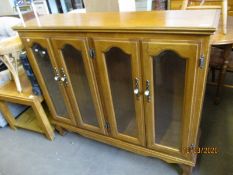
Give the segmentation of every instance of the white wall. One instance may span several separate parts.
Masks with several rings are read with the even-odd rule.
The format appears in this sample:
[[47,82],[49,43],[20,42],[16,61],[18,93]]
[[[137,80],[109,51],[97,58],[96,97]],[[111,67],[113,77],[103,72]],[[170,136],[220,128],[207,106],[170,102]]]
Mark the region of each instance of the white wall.
[[85,7],[88,13],[89,12],[104,12],[119,11],[118,2],[118,0],[84,0]]
[[136,11],[135,0],[118,0],[119,10],[121,12],[127,12],[128,10],[128,12],[132,11]]
[[136,6],[136,11],[151,11],[152,9],[152,0],[135,0]]
[[0,0],[0,15],[10,15],[14,14],[13,4],[12,0]]

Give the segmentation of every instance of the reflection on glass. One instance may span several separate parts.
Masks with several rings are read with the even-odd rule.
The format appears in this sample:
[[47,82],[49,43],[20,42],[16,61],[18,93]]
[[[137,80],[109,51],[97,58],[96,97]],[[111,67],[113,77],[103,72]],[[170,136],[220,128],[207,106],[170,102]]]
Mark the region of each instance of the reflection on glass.
[[52,65],[48,54],[46,49],[42,47],[38,44],[33,44],[33,45],[32,49],[36,60],[43,78],[49,94],[54,106],[58,116],[66,117],[69,116],[65,104],[63,97],[59,89],[59,85],[54,79],[54,69]]
[[120,49],[115,47],[114,47],[109,50],[109,51],[105,53],[106,62],[107,66],[109,82],[110,84],[111,92],[114,108],[118,131],[118,132],[135,137],[136,137],[138,133],[136,123],[136,117],[134,103],[133,85],[131,71],[132,73],[131,66],[131,57]]
[[179,149],[181,145],[181,136],[182,118],[184,95],[185,72],[186,68],[186,61],[173,51],[165,51],[156,56],[153,57],[153,65],[154,87],[155,101],[154,105],[155,113],[155,140],[156,144],[159,144]]
[[63,49],[62,50],[63,57],[68,68],[69,76],[70,76],[71,82],[75,95],[76,100],[80,111],[83,122],[88,124],[93,125],[98,127],[98,123],[94,105],[89,85],[86,73],[82,55],[81,52],[70,45],[65,45]]

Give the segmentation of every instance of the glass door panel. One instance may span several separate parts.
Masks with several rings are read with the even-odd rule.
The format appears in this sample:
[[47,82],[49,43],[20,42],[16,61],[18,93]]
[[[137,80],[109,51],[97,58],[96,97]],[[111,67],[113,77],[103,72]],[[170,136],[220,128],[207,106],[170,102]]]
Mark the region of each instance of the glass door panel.
[[40,68],[40,71],[45,82],[46,87],[48,91],[48,93],[51,99],[56,111],[58,116],[62,116],[66,117],[69,116],[68,111],[65,105],[64,99],[60,91],[59,84],[55,81],[54,80],[54,69],[52,65],[46,49],[42,47],[38,44],[33,44],[32,49],[37,63]]
[[83,122],[98,127],[98,123],[96,114],[92,98],[91,93],[89,86],[88,81],[86,74],[83,60],[82,55],[80,51],[75,49],[73,46],[69,45],[66,44],[62,49],[62,54],[65,62],[68,67],[68,71],[69,75],[72,85],[73,89],[75,89],[74,92],[79,108],[81,116],[82,116]]
[[145,108],[147,116],[147,131],[148,147],[154,149],[174,155],[184,156],[183,150],[190,146],[189,137],[190,122],[192,118],[192,110],[194,98],[195,79],[197,66],[196,58],[198,57],[198,50],[200,49],[200,45],[196,43],[179,41],[176,42],[172,41],[160,41],[152,40],[143,42],[143,49],[144,51],[143,56],[144,78],[144,87],[149,90],[149,98],[145,94]]
[[[47,102],[51,112],[56,120],[60,120],[75,125],[75,121],[73,117],[72,110],[68,103],[66,94],[64,90],[62,86],[61,87],[58,81],[60,76],[58,71],[58,67],[56,63],[52,58],[50,55],[51,55],[49,48],[49,44],[47,40],[45,39],[35,39],[31,38],[29,41],[27,38],[26,42],[28,45],[30,49],[28,53],[33,59],[30,59],[32,63],[32,65],[35,69],[35,73],[42,89]],[[55,81],[55,77],[57,78]]]
[[[96,39],[94,42],[96,50],[96,55],[98,71],[100,75],[100,79],[102,87],[105,105],[112,134],[115,137],[132,143],[144,145],[144,126],[142,123],[144,122],[143,111],[142,105],[143,107],[142,97],[140,96],[141,84],[141,77],[139,55],[139,49],[137,41],[120,40],[103,40]],[[138,89],[138,95],[134,94],[134,89]]]
[[91,58],[88,57],[87,52],[86,43],[85,39],[67,39],[53,38],[52,42],[55,52],[59,58],[60,63],[62,66],[64,73],[67,77],[68,81],[66,88],[76,112],[76,116],[78,120],[78,124],[83,128],[104,133],[105,133],[104,124],[104,118],[102,110],[98,91],[95,77],[93,73],[93,69],[91,61]]
[[131,59],[130,55],[129,55],[125,53],[120,49],[116,47],[112,47],[109,51],[105,53],[106,64],[106,68],[107,68],[110,87],[113,104],[117,126],[118,132],[123,134],[125,135],[129,135],[133,137],[137,137],[138,134],[136,120],[136,114],[134,105],[133,82],[132,74]]
[[186,60],[180,57],[179,55],[172,51],[165,51],[160,54],[152,58],[153,60],[154,94],[155,101],[154,105],[155,117],[154,123],[155,127],[155,140],[156,144],[160,144],[166,146],[175,148],[180,149],[181,143],[182,114],[183,110],[184,94],[185,74],[186,66]]

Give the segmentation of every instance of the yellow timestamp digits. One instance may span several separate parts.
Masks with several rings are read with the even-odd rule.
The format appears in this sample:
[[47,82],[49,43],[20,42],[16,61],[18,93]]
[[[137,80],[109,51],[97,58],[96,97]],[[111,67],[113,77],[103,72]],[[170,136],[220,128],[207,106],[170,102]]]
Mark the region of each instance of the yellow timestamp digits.
[[183,148],[183,152],[189,154],[216,154],[218,153],[218,149],[215,147],[186,147],[188,148]]

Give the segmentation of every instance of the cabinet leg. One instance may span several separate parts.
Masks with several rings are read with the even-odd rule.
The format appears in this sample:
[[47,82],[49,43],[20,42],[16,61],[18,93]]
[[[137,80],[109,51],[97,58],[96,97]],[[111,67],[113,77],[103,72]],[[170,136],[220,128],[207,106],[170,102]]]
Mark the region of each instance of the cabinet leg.
[[182,171],[182,175],[192,175],[192,168],[194,167],[182,164],[178,165],[181,167]]
[[55,125],[55,128],[61,136],[64,136],[65,135],[65,131],[61,126]]
[[13,125],[15,124],[15,120],[10,111],[7,105],[4,101],[0,101],[0,110],[2,113],[5,119],[8,123],[10,127],[10,128],[15,130],[17,128]]
[[49,140],[53,140],[54,138],[54,132],[51,125],[43,108],[40,102],[36,99],[34,99],[32,105],[31,105],[33,109],[33,110],[35,113],[38,121],[39,121],[46,136]]

